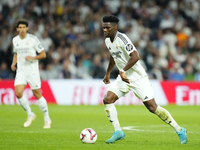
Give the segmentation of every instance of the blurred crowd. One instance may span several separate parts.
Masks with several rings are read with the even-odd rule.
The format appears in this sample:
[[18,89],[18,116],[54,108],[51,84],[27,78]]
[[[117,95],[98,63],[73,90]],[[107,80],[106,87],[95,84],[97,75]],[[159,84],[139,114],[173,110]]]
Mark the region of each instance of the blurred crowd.
[[[46,51],[47,58],[40,61],[39,66],[42,80],[70,78],[83,79],[88,79],[103,78],[105,74],[109,61],[109,52],[106,47],[104,42],[104,38],[102,27],[102,16],[111,14],[116,15],[120,20],[118,26],[119,31],[127,34],[139,52],[141,59],[140,61],[151,79],[164,80],[187,81],[200,81],[200,0],[13,0],[0,0],[0,79],[14,79],[15,73],[10,70],[13,56],[12,43],[12,38],[17,35],[16,28],[16,21],[22,18],[27,19],[29,23],[29,33],[36,35],[40,40]],[[119,72],[115,66],[110,77],[115,78]]]

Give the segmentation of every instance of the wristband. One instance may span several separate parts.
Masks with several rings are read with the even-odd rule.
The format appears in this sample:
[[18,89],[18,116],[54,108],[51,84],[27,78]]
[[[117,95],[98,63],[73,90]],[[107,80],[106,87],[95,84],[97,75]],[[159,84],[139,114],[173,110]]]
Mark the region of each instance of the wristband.
[[119,71],[124,73],[126,72],[122,69]]

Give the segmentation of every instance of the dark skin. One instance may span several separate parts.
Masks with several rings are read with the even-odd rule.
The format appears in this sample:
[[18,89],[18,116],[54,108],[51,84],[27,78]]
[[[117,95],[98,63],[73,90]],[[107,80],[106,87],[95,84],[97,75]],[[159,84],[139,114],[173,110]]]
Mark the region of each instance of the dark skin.
[[[113,43],[115,37],[117,32],[117,25],[116,23],[112,23],[108,22],[109,23],[103,23],[103,27],[104,35],[108,38],[110,38],[110,41]],[[123,70],[126,71],[132,67],[140,58],[140,57],[137,51],[134,51],[129,55],[130,57],[126,65],[127,66],[124,66]],[[114,58],[110,55],[110,59],[106,74],[103,80],[103,81],[105,84],[109,84],[110,82],[110,74],[115,64]],[[111,104],[118,100],[118,96],[114,93],[110,91],[108,91],[103,100],[104,104]],[[145,102],[143,102],[146,107],[150,112],[154,113],[157,108],[157,105],[154,98]],[[123,81],[129,84],[130,84],[130,82],[125,73],[120,71],[120,73],[119,73]]]

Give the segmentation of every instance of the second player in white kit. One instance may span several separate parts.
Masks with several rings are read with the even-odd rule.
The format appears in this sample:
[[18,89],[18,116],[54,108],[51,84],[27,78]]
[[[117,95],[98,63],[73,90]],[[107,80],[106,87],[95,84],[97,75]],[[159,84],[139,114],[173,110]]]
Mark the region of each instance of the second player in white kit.
[[[50,128],[51,122],[51,120],[49,116],[48,108],[46,100],[42,95],[41,92],[41,82],[40,78],[38,60],[42,59],[46,57],[46,54],[43,47],[37,37],[31,34],[27,34],[28,28],[28,22],[25,20],[19,20],[17,23],[17,30],[20,34],[13,38],[13,49],[14,53],[13,60],[11,67],[11,68],[14,72],[16,69],[16,74],[14,86],[15,86],[15,93],[18,100],[20,104],[24,109],[27,113],[28,117],[27,116],[27,120],[24,124],[24,127],[29,127],[31,124],[33,120],[35,120],[36,116],[32,111],[29,104],[28,100],[24,97],[23,96],[23,92],[28,83],[30,86],[33,92],[33,94],[38,101],[38,104],[44,116],[44,124],[43,128]],[[36,53],[37,51],[38,55]]]
[[44,49],[37,37],[31,34],[29,34],[27,33],[26,37],[23,39],[21,39],[19,35],[13,38],[13,49],[14,53],[17,53],[17,73],[15,79],[15,85],[23,84],[27,84],[27,81],[32,89],[36,89],[41,88],[41,83],[40,78],[38,65],[38,61],[37,59],[33,60],[26,60],[26,56],[30,56],[35,57],[36,55],[36,51],[39,53],[41,53]]

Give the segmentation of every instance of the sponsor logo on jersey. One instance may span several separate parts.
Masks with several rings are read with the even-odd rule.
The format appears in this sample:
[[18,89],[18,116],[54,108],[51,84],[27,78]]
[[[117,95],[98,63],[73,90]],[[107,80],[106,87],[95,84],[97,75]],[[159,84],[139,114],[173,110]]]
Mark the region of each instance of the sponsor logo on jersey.
[[28,53],[29,49],[30,48],[16,48],[16,51],[19,53]]
[[119,52],[113,52],[112,55],[114,58],[120,58],[121,56],[121,51],[117,51]]

